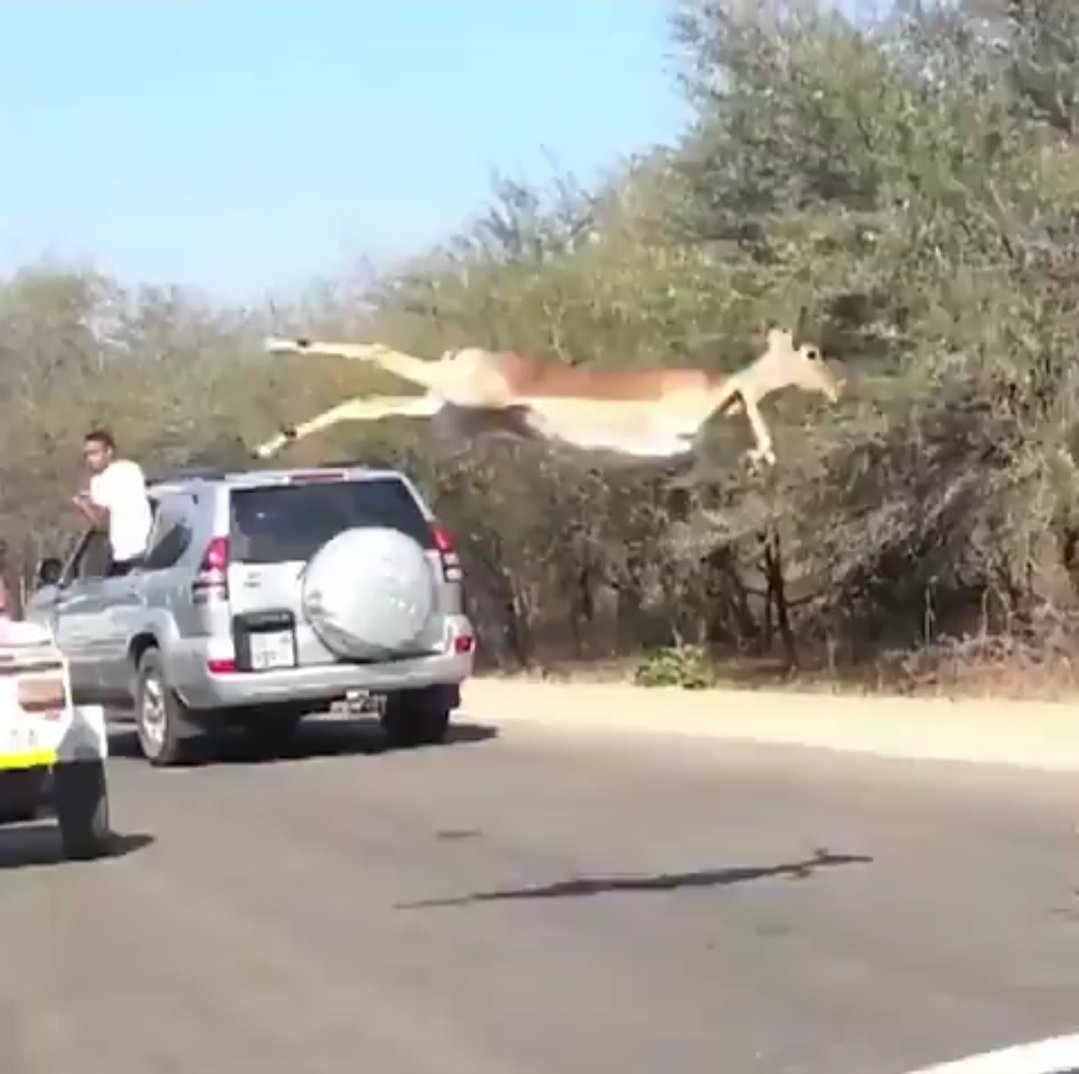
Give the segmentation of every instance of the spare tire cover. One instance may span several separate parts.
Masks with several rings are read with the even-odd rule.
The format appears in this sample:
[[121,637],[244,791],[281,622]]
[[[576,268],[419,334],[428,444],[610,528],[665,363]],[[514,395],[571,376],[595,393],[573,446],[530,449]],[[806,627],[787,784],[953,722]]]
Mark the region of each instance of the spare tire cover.
[[322,547],[311,559],[304,574],[301,602],[303,613],[325,646],[338,656],[356,659],[369,659],[405,648],[421,634],[435,609],[434,576],[424,551],[415,540],[395,529],[374,527],[345,530]]

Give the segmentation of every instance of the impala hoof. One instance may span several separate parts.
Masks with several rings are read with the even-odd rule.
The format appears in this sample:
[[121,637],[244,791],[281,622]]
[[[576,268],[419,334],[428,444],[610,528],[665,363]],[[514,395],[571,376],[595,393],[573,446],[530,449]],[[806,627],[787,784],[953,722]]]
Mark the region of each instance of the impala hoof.
[[744,457],[751,467],[755,469],[762,464],[768,467],[775,467],[777,460],[773,449],[769,448],[767,449],[751,449],[746,452]]
[[282,428],[281,433],[276,437],[254,448],[250,453],[252,458],[263,459],[271,457],[279,452],[288,444],[294,441],[297,437],[296,428],[291,426]]
[[277,337],[267,337],[264,341],[263,346],[264,352],[271,354],[284,355],[300,353],[309,349],[311,341],[305,338],[298,339]]

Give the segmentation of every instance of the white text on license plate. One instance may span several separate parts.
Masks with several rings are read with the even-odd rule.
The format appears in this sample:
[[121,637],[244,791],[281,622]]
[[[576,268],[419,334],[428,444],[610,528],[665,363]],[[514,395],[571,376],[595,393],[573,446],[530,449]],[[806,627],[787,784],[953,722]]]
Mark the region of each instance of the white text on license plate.
[[291,631],[254,632],[249,635],[251,665],[254,670],[261,670],[295,666],[294,640]]

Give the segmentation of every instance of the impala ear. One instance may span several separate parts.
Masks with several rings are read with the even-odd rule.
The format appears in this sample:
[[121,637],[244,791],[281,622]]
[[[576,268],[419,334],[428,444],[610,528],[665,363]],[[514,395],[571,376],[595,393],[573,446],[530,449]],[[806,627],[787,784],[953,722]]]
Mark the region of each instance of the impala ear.
[[804,342],[806,329],[808,321],[808,307],[802,304],[794,329],[792,341],[792,347],[796,348]]

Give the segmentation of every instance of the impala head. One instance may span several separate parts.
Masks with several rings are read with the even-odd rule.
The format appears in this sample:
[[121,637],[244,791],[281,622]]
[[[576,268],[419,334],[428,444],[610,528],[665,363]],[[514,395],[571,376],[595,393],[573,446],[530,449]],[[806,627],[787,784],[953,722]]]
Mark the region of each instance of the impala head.
[[802,342],[796,346],[794,334],[788,330],[773,328],[768,332],[766,349],[756,363],[763,374],[768,391],[775,391],[785,387],[796,387],[807,392],[823,394],[832,403],[837,402],[842,390],[842,381],[833,374],[826,362],[819,346],[810,342]]

